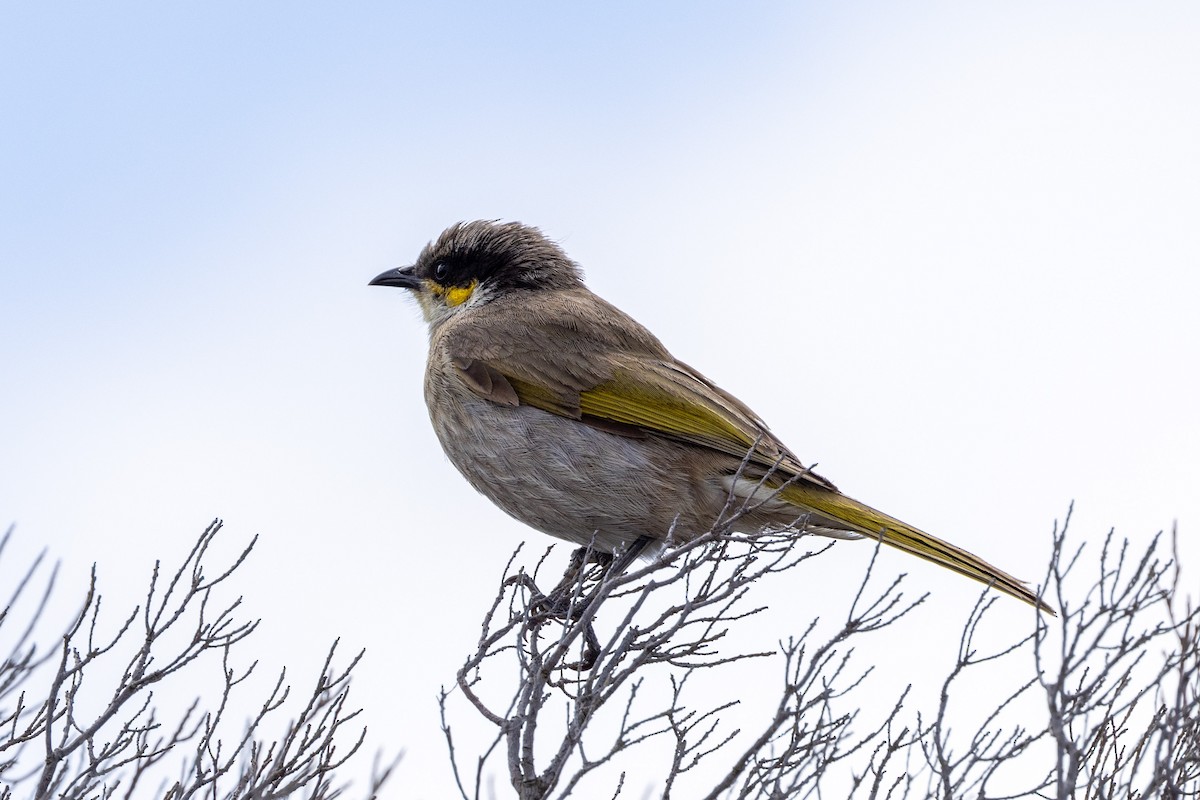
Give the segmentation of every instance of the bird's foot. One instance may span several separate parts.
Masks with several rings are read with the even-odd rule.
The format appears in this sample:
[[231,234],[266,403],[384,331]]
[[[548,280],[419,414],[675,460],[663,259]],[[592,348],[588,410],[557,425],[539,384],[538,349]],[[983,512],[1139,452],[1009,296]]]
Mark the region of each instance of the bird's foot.
[[[530,626],[536,628],[548,621],[557,620],[569,625],[579,620],[592,602],[592,595],[585,590],[588,585],[602,580],[612,561],[611,554],[600,552],[584,546],[574,551],[561,579],[549,593],[543,593],[532,578],[524,572],[510,577],[505,583],[522,586],[530,593]],[[584,646],[581,661],[563,664],[565,668],[577,671],[587,671],[594,665],[600,650],[600,645],[590,619],[583,627]]]
[[[549,593],[543,593],[530,576],[524,573],[510,577],[505,583],[521,586],[530,592],[530,625],[535,628],[548,621],[555,620],[570,624],[580,620],[598,599],[598,591],[604,580],[610,576],[619,576],[643,553],[651,541],[647,536],[634,541],[618,556],[589,547],[580,547],[574,551],[561,579]],[[592,668],[600,654],[600,644],[590,618],[583,627],[584,648],[581,661],[562,665],[566,668],[578,671],[586,671]]]

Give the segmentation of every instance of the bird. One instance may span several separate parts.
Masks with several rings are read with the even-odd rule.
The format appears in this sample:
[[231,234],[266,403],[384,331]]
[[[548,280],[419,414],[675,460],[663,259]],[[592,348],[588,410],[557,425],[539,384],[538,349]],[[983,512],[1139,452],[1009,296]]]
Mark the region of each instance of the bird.
[[615,555],[638,543],[661,547],[700,536],[712,528],[734,500],[745,512],[730,525],[739,532],[793,529],[843,539],[874,539],[983,583],[1051,614],[1055,613],[1026,584],[971,553],[843,494],[831,481],[807,468],[747,405],[674,356],[647,328],[587,288],[580,267],[538,228],[515,221],[481,220],[455,223],[426,245],[413,264],[381,272],[368,284],[406,289],[415,299],[428,326],[429,346],[423,389],[432,426],[447,457],[472,486],[510,516],[553,537]]

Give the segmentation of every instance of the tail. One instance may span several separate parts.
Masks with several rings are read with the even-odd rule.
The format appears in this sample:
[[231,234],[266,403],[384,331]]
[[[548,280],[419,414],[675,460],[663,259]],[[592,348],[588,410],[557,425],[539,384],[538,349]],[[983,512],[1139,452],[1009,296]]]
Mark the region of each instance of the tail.
[[802,483],[792,483],[781,489],[780,496],[787,502],[812,511],[822,519],[834,523],[832,527],[841,528],[879,539],[884,543],[994,587],[1004,593],[1024,601],[1053,616],[1057,613],[1039,598],[1027,585],[971,553],[913,527],[835,491]]

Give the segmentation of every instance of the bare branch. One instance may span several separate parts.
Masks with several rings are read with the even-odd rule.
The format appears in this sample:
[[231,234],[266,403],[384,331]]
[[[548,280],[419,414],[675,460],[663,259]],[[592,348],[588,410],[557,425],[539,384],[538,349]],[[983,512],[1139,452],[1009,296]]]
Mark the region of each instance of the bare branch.
[[[238,619],[241,597],[223,601],[215,592],[245,563],[253,541],[229,564],[206,577],[210,546],[222,526],[218,519],[206,529],[179,567],[164,579],[161,564],[155,564],[144,603],[112,625],[105,622],[95,566],[80,610],[60,638],[60,646],[39,657],[35,640],[57,572],[52,571],[29,621],[0,670],[0,798],[10,797],[13,787],[27,785],[34,798],[138,797],[148,785],[160,787],[149,793],[172,800],[191,798],[285,798],[302,792],[309,798],[334,798],[347,787],[335,784],[335,774],[364,744],[365,728],[347,736],[341,729],[354,724],[359,712],[348,707],[349,675],[363,654],[335,670],[336,643],[331,648],[315,685],[277,740],[265,732],[286,709],[290,691],[283,671],[252,720],[228,720],[233,698],[257,666],[233,667],[235,649],[257,628],[257,622]],[[169,721],[161,717],[152,688],[161,683],[203,682],[204,666],[219,667],[215,706],[198,697]],[[394,772],[397,761],[377,761],[368,788],[371,797]],[[0,621],[1,627],[42,564],[41,556],[24,575]],[[117,679],[107,690],[90,678],[115,666]],[[44,692],[32,691],[34,677],[42,667],[51,672]]]
[[[815,618],[779,645],[783,671],[774,710],[754,728],[731,728],[722,721],[740,702],[735,691],[721,696],[695,689],[703,675],[715,675],[738,662],[772,655],[725,648],[730,629],[762,610],[753,601],[754,584],[773,574],[808,569],[821,554],[797,549],[805,538],[794,531],[732,534],[727,522],[747,510],[731,500],[723,524],[701,538],[671,547],[623,574],[599,568],[575,568],[564,590],[566,612],[555,613],[536,586],[546,555],[526,574],[514,554],[484,619],[476,650],[465,659],[454,684],[472,710],[496,732],[466,771],[450,727],[452,690],[439,695],[442,722],[460,797],[481,798],[493,769],[506,774],[518,798],[617,796],[637,775],[657,775],[662,797],[759,798],[838,796],[881,798],[934,797],[1196,797],[1200,791],[1200,614],[1180,594],[1178,558],[1162,558],[1157,537],[1142,552],[1109,534],[1096,557],[1096,577],[1076,576],[1085,568],[1087,547],[1068,545],[1066,524],[1056,528],[1044,592],[1056,598],[1063,616],[1053,621],[1032,617],[1028,634],[985,651],[978,645],[997,597],[986,590],[966,617],[956,656],[931,713],[906,708],[906,688],[880,717],[868,715],[855,702],[873,668],[856,664],[853,648],[859,637],[898,624],[926,597],[904,600],[901,575],[881,590],[873,588],[873,558],[840,626],[822,638]],[[972,725],[955,727],[957,699],[986,673],[989,705]],[[1040,703],[1043,719],[1029,718]]]

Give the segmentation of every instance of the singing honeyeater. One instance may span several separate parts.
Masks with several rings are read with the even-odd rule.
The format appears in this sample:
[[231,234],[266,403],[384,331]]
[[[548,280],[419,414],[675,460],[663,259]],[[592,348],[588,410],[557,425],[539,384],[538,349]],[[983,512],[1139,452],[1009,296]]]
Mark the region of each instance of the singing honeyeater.
[[453,225],[422,250],[414,265],[386,271],[369,283],[408,289],[418,302],[430,329],[424,391],[432,424],[449,459],[474,487],[511,516],[554,537],[612,552],[643,538],[684,540],[708,531],[733,499],[750,510],[733,524],[735,529],[796,528],[839,538],[873,537],[1049,610],[1026,585],[978,557],[842,494],[830,481],[807,470],[750,408],[671,354],[645,327],[586,288],[579,267],[538,229],[514,222],[477,221]]

